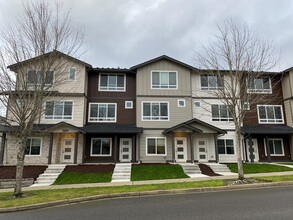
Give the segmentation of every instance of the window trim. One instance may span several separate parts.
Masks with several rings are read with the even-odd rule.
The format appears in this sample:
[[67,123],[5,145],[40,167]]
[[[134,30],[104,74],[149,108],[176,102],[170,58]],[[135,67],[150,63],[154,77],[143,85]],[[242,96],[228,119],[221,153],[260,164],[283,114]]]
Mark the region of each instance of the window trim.
[[[37,156],[38,157],[42,155],[42,150],[43,138],[41,137],[37,137],[34,136],[26,138],[29,139],[40,139],[40,154],[37,155],[25,154],[25,157],[36,157]],[[30,143],[30,153],[31,151],[31,141]]]
[[[116,123],[117,121],[117,103],[105,103],[93,102],[89,102],[88,115],[88,122],[93,123]],[[110,104],[114,104],[115,106],[115,120],[111,121],[98,121],[100,120],[94,121],[90,120],[91,106],[92,104],[96,104],[100,105],[101,104],[105,104],[109,105]]]
[[[263,94],[272,94],[272,90],[271,77],[267,76],[268,77],[253,78],[253,80],[258,79],[262,79],[267,78],[269,79],[269,83],[270,89],[265,89],[259,90],[261,89],[254,89],[256,88],[252,89],[248,87],[250,86],[247,78],[247,93]],[[255,82],[254,83],[255,85]]]
[[[68,81],[76,81],[77,79],[76,74],[77,76],[77,71],[76,67],[70,67],[68,71]],[[75,69],[75,72],[74,79],[70,79],[70,71],[71,69]]]
[[[166,137],[146,137],[146,156],[156,156],[154,157],[161,156],[167,156],[167,141]],[[160,139],[164,139],[165,149],[165,154],[149,154],[148,151],[148,139],[156,139],[154,140]],[[157,140],[156,142],[156,150],[157,148]]]
[[[218,118],[214,118],[212,112],[212,106],[215,105],[220,106],[222,105],[227,107],[228,108],[228,106],[224,104],[212,104],[210,105],[211,107],[211,118],[213,122],[229,122],[233,121],[233,119],[230,115],[228,110],[227,108],[227,112],[229,117],[225,118],[221,117],[220,114],[220,107],[219,110],[219,116]],[[219,120],[214,120],[214,119],[218,119]],[[226,119],[227,120],[222,120],[222,119]]]
[[[151,75],[150,80],[151,78],[150,82],[151,86],[151,90],[158,90],[156,89],[161,90],[178,90],[178,71],[168,70],[151,70]],[[161,84],[159,88],[154,88],[153,85],[153,72],[159,72],[159,74],[162,72],[166,72],[170,73],[171,72],[175,72],[176,78],[176,87],[172,88],[161,88]],[[168,87],[170,86],[169,84]]]
[[[184,99],[178,99],[177,101],[177,105],[179,108],[183,108],[186,107],[186,100]],[[181,107],[179,103],[180,103],[180,101],[183,101],[184,103]]]
[[[170,121],[170,111],[169,102],[167,101],[142,101],[141,104],[141,120],[144,121]],[[167,108],[169,109],[167,109],[168,119],[164,120],[160,119],[144,119],[143,112],[144,114],[143,109],[143,104],[146,103],[157,103],[162,104],[160,103],[165,103],[167,104]]]
[[[28,79],[28,75],[29,71],[35,71],[37,72],[35,73],[40,72],[42,71],[38,69],[27,69],[26,78],[27,82],[26,80],[26,84],[29,86],[33,86],[36,85],[38,86],[43,84],[37,83],[36,84],[34,83],[29,83],[27,79]],[[48,70],[45,72],[53,72],[53,75],[52,84],[44,84],[46,86],[52,86],[54,84],[55,80],[55,71],[53,70]]]
[[[133,109],[133,101],[125,101],[125,109]],[[127,103],[130,103],[131,105],[129,108],[127,105]]]
[[[224,155],[228,156],[232,155],[236,155],[235,142],[234,138],[230,138],[226,137],[228,138],[221,138],[217,139],[217,154],[220,155]],[[233,142],[233,149],[234,153],[232,154],[227,154],[227,149],[226,140],[232,140]],[[220,154],[218,148],[218,140],[224,140],[225,148],[225,154]]]
[[[258,121],[259,124],[284,124],[284,120],[283,107],[282,105],[257,105],[257,109]],[[268,107],[266,106],[280,107],[282,118],[282,122],[276,122],[276,119],[260,119],[259,111],[259,107],[263,107],[261,106]],[[271,121],[269,122],[268,120],[275,120],[275,122],[271,122]],[[262,121],[260,120],[266,120],[266,122]]]
[[[112,155],[112,146],[113,148],[112,142],[112,138],[110,137],[93,137],[92,136],[91,141],[90,156],[93,157],[111,157]],[[92,153],[93,147],[93,140],[95,139],[99,139],[103,140],[101,139],[106,139],[110,140],[110,154],[105,155],[101,154],[94,154]]]
[[201,82],[201,77],[204,76],[209,76],[207,77],[212,76],[220,77],[219,75],[215,74],[216,75],[210,74],[200,74],[199,84],[200,86],[200,90],[203,91],[208,91],[221,90],[225,88],[225,80],[224,75],[220,76],[223,78],[223,87],[219,87],[217,84],[217,87],[208,87],[210,86],[206,87],[202,87]]
[[[73,120],[74,118],[74,101],[72,100],[62,100],[58,101],[52,100],[46,100],[44,103],[45,107],[44,105],[45,112],[44,110],[44,120]],[[70,119],[64,118],[64,115],[61,116],[63,117],[60,119],[58,119],[54,118],[55,114],[54,116],[54,108],[53,110],[53,118],[46,118],[45,111],[46,113],[46,103],[49,102],[54,102],[54,106],[55,108],[55,103],[58,102],[72,102],[72,112],[71,117]],[[63,114],[64,114],[64,106],[63,108]]]
[[[271,138],[267,139],[270,141],[270,140],[274,141],[275,140],[279,140],[281,141],[282,153],[283,154],[272,154],[270,151],[270,156],[285,156],[284,147],[283,139],[281,138]],[[266,139],[264,139],[264,142],[265,154],[267,157],[267,150],[266,143],[267,145],[266,140]]]
[[[99,74],[98,87],[98,91],[105,92],[126,92],[126,74],[122,73],[101,73]],[[117,88],[116,86],[116,90],[110,90],[108,89],[109,87],[107,84],[107,89],[102,89],[101,88],[101,75],[107,75],[109,78],[109,75],[116,75],[116,77],[119,75],[123,75],[124,79],[124,85],[123,90],[117,90]]]

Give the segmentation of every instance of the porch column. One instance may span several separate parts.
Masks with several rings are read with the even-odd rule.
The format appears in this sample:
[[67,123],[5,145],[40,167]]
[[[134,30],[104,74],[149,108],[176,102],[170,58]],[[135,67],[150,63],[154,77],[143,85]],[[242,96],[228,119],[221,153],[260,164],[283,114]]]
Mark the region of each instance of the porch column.
[[51,164],[52,162],[52,155],[53,143],[54,133],[50,133],[49,140],[49,145],[48,160],[48,164]]
[[118,142],[117,144],[117,135],[115,135],[114,140],[114,154],[113,152],[114,159],[114,163],[117,163],[117,148],[118,150],[117,146]]
[[270,164],[271,161],[271,155],[270,151],[269,142],[268,136],[265,137],[266,147],[267,155],[267,159]]
[[0,157],[0,166],[3,165],[4,161],[5,144],[6,142],[6,133],[3,133],[2,136],[1,142]]
[[140,154],[140,134],[137,134],[137,139],[136,140],[137,146],[136,144],[137,149],[138,159],[138,163],[141,163],[141,161],[140,157],[141,159]]
[[136,144],[135,139],[135,135],[133,135],[132,138],[132,163],[136,162],[136,153],[135,148],[136,150],[135,142]]
[[74,151],[74,164],[77,164],[77,160],[78,148],[78,137],[79,133],[77,132],[76,131],[75,136]]
[[219,159],[218,148],[217,139],[217,135],[215,132],[214,136],[215,150],[215,158],[216,156],[215,160],[216,158],[216,163],[219,163]]
[[174,134],[171,135],[172,139],[172,160],[174,164],[176,162],[175,157],[175,141]]
[[249,136],[249,156],[251,163],[254,163],[254,158],[255,156],[254,157],[253,152],[254,150],[252,145],[253,145],[252,139],[250,134]]
[[195,134],[191,133],[190,136],[190,146],[191,160],[192,165],[194,162],[194,152],[193,139],[193,135]]

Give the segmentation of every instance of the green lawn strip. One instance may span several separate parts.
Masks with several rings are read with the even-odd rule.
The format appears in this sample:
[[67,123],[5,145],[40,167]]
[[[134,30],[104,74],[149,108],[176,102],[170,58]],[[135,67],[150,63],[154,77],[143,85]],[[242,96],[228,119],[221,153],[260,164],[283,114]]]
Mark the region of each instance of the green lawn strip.
[[112,177],[112,173],[91,173],[73,172],[62,172],[56,180],[54,184],[55,185],[71,184],[88,183],[96,183],[107,182],[111,182]]
[[254,177],[252,178],[258,180],[262,181],[273,182],[278,182],[293,181],[293,175],[284,175],[282,176],[276,176],[260,177]]
[[[288,167],[275,165],[269,164],[243,164],[245,174],[260,173],[277,172],[289,171],[293,171],[293,169]],[[227,164],[227,165],[231,171],[232,172],[237,173],[238,171],[237,164]]]
[[278,164],[289,165],[293,165],[293,162],[278,162]]
[[181,166],[179,165],[140,165],[136,166],[132,166],[131,175],[131,179],[132,181],[151,180],[170,179],[185,178],[189,178],[184,172]]
[[66,199],[78,198],[83,197],[96,195],[109,194],[131,192],[137,192],[148,191],[161,190],[184,189],[206,187],[213,187],[224,186],[225,184],[224,180],[211,180],[207,181],[188,182],[176,183],[155,184],[147,185],[125,186],[102,187],[84,188],[79,188],[47,190],[28,191],[24,192],[24,197],[19,199],[14,199],[11,193],[0,193],[0,208],[3,208],[19,206],[34,204],[46,202],[58,201]]

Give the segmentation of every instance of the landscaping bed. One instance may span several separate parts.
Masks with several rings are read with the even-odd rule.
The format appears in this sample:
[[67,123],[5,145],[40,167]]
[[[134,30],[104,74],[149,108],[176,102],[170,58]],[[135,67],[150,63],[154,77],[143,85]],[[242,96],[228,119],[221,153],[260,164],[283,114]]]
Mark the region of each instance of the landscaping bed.
[[[246,163],[243,164],[244,174],[261,173],[276,172],[293,171],[293,169],[288,167],[275,165],[271,164],[256,164],[250,163],[252,164]],[[227,164],[228,168],[232,171],[231,172],[237,173],[238,171],[237,164]]]
[[[46,170],[47,166],[24,166],[23,177],[24,178],[33,178],[35,181],[39,176],[39,175],[43,173]],[[16,177],[16,166],[0,166],[0,179],[15,179]]]

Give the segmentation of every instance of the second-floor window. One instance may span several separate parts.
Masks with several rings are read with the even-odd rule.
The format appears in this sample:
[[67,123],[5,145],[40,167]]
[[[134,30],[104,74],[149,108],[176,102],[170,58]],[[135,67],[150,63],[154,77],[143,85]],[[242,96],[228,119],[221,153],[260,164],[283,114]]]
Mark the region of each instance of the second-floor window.
[[46,101],[45,106],[45,119],[72,119],[73,105],[73,101]]
[[282,106],[280,105],[259,105],[257,106],[258,114],[258,119],[259,123],[284,123],[282,110]]
[[90,103],[89,106],[89,122],[116,122],[116,103]]
[[72,67],[70,68],[69,69],[68,76],[68,80],[76,80],[76,68]]
[[30,85],[51,85],[53,84],[54,72],[52,71],[46,71],[46,72],[45,76],[41,71],[32,70],[28,70],[27,75],[27,84]]
[[211,104],[212,116],[212,121],[233,121],[233,119],[230,114],[230,110],[231,111],[233,110],[228,108],[230,107],[222,104],[213,104],[212,106]]
[[143,102],[142,105],[142,119],[145,120],[169,120],[169,103],[167,102]]
[[99,91],[125,91],[126,77],[124,74],[100,74],[99,79]]
[[224,78],[223,76],[211,75],[201,75],[201,90],[212,90],[223,89],[224,87]]
[[175,71],[153,71],[151,72],[152,76],[152,83],[151,88],[154,89],[176,89],[177,87],[177,72]]
[[272,92],[271,85],[271,81],[269,77],[261,77],[263,78],[258,78],[250,79],[248,82],[248,92],[255,93],[270,93]]

